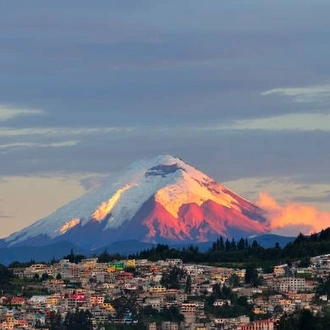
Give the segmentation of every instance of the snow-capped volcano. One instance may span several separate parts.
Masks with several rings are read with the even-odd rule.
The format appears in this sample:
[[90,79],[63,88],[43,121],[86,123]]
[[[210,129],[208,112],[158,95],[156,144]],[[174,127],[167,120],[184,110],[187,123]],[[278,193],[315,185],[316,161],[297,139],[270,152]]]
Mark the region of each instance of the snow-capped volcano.
[[77,199],[60,208],[52,214],[26,228],[7,237],[5,241],[8,246],[18,246],[33,245],[40,246],[60,241],[69,241],[89,249],[105,246],[113,242],[131,239],[146,242],[204,242],[217,237],[221,235],[225,237],[238,237],[268,232],[268,227],[260,209],[250,202],[240,197],[181,159],[166,155],[147,160],[143,160],[135,162],[115,176],[109,178],[99,186]]

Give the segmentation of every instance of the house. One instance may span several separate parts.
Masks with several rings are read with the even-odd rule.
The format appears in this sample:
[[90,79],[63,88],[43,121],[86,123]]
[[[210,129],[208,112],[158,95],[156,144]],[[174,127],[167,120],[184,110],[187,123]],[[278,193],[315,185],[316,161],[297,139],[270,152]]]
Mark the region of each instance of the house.
[[220,300],[216,300],[213,304],[213,306],[218,307],[226,306],[226,305],[230,306],[231,304],[231,300],[227,299],[218,299]]
[[247,324],[241,324],[237,326],[237,330],[274,330],[275,328],[275,324],[274,320],[257,320],[257,321]]

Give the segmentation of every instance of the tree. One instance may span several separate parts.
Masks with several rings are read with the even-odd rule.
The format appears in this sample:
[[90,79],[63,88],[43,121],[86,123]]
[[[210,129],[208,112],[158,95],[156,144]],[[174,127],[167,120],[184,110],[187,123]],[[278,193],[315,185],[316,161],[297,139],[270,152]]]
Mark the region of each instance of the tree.
[[315,329],[315,318],[310,310],[304,309],[301,313],[298,325],[298,329],[302,330],[306,330]]
[[111,261],[112,260],[110,255],[107,251],[106,249],[99,255],[98,260],[97,262],[100,263],[106,263]]
[[240,279],[238,275],[236,274],[232,274],[229,279],[229,282],[232,287],[238,287],[240,284]]
[[256,249],[256,248],[260,247],[260,246],[256,240],[255,239],[252,243],[252,247],[251,245],[252,249]]
[[228,238],[227,238],[225,242],[225,251],[228,252],[231,250],[231,244]]
[[70,252],[70,254],[65,257],[64,258],[64,259],[68,259],[70,263],[74,263],[75,261],[75,255],[73,251],[73,249],[71,249]]
[[62,317],[60,313],[58,312],[51,311],[49,315],[49,320],[48,318],[47,324],[50,328],[50,330],[58,330],[62,329]]
[[258,273],[255,266],[256,265],[250,264],[246,267],[245,279],[245,283],[253,286],[257,286],[260,284],[260,280],[258,276]]
[[191,284],[192,286],[191,276],[189,275],[187,275],[185,287],[185,293],[190,294],[191,294]]
[[49,277],[49,276],[46,272],[42,274],[41,279],[43,281],[48,279]]
[[76,310],[74,313],[70,312],[68,312],[63,323],[63,326],[64,324],[66,330],[91,330],[93,329],[92,320],[92,314],[88,311],[89,310],[85,311],[80,310],[80,311]]
[[326,308],[324,312],[324,317],[322,319],[322,323],[323,329],[330,329],[330,312],[329,308]]
[[0,289],[2,294],[5,290],[5,292],[9,290],[11,286],[11,280],[15,277],[12,272],[11,270],[10,270],[5,266],[1,264],[0,265]]
[[215,251],[224,251],[225,246],[224,245],[224,241],[222,236],[220,236],[212,245],[212,249],[210,250]]
[[70,263],[79,263],[82,259],[86,259],[86,256],[82,255],[76,255],[73,250],[72,248],[69,255],[63,257],[64,259],[68,259]]
[[128,315],[129,313],[132,320],[136,320],[139,316],[140,312],[140,306],[137,300],[137,294],[135,293],[129,293],[131,294],[124,295],[120,297],[113,300],[112,304],[116,311],[117,317],[117,318],[122,319]]
[[237,245],[236,247],[236,243],[234,239],[233,237],[230,243],[230,250],[232,251],[236,251]]
[[168,308],[164,308],[163,312],[166,319],[167,320],[173,322],[182,322],[184,319],[184,315],[180,314],[179,310],[177,306],[171,306]]
[[310,258],[311,257],[307,256],[305,257],[300,260],[299,267],[302,268],[310,266]]
[[274,314],[279,314],[279,315],[283,314],[283,310],[284,311],[282,306],[280,305],[276,305],[274,308]]
[[59,272],[56,276],[56,279],[59,280],[62,278],[61,274]]
[[245,240],[242,238],[241,238],[238,243],[237,245],[237,249],[240,250],[244,250],[245,248]]
[[316,292],[318,295],[322,295],[326,294],[326,295],[330,296],[330,279],[327,279],[326,281],[322,283],[317,287]]
[[166,288],[170,288],[179,289],[180,287],[180,280],[184,277],[184,273],[182,269],[178,267],[174,266],[173,268],[172,266],[169,272],[163,272],[160,284],[166,287]]
[[217,283],[213,285],[212,288],[212,295],[213,295],[215,299],[220,299],[221,297],[221,287],[219,283]]

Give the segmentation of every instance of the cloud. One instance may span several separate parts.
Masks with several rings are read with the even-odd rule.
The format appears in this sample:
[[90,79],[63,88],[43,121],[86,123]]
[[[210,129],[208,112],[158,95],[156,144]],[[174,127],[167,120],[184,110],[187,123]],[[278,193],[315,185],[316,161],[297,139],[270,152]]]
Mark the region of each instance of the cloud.
[[41,110],[33,109],[18,109],[9,107],[2,105],[0,105],[0,122],[3,122],[21,116],[41,115],[45,114],[45,112]]
[[42,128],[44,127],[22,128],[14,128],[0,127],[0,136],[6,137],[21,136],[45,135],[50,136],[57,136],[61,137],[66,136],[85,135],[94,134],[117,133],[130,132],[135,129],[132,127],[90,127],[82,128],[84,127],[76,128],[64,127]]
[[246,130],[251,131],[253,130],[258,131],[315,131],[317,130],[326,132],[330,132],[330,112],[318,112],[314,113],[292,113],[275,116],[263,117],[251,119],[243,119],[237,120],[224,124],[215,124],[207,125],[209,124],[181,128],[181,132],[185,132],[188,133],[194,131],[194,132],[217,131],[242,131]]
[[276,116],[261,118],[242,120],[238,120],[230,125],[221,127],[224,129],[237,130],[256,130],[279,131],[288,130],[305,131],[309,131],[318,130],[330,132],[330,112],[328,113],[292,113]]
[[271,231],[278,234],[287,235],[297,234],[298,232],[302,232],[304,234],[309,234],[318,232],[330,226],[330,213],[328,212],[318,210],[313,206],[303,204],[294,202],[288,202],[283,206],[277,203],[276,200],[266,193],[260,193],[259,200],[255,203],[267,213],[265,215],[268,220]]
[[268,194],[280,204],[286,204],[288,197],[286,196],[290,196],[290,201],[312,205],[321,210],[330,212],[330,200],[329,181],[323,180],[323,183],[309,183],[307,184],[302,182],[302,178],[299,176],[295,178],[294,176],[286,177],[280,176],[282,177],[256,177],[242,178],[230,181],[224,181],[223,184],[243,196],[250,200],[257,200],[259,197],[260,191],[267,191]]
[[109,176],[101,175],[92,175],[94,176],[89,176],[80,180],[80,183],[84,189],[89,190],[94,188],[98,186],[105,181],[105,179]]
[[330,193],[324,193],[324,194],[320,196],[298,196],[294,198],[296,200],[300,202],[315,203],[329,203],[330,199]]
[[16,143],[0,144],[0,151],[3,150],[11,149],[16,148],[49,148],[66,147],[70,147],[74,146],[78,144],[78,141],[63,141],[61,142],[39,143],[17,142]]
[[265,96],[273,94],[277,94],[290,97],[292,98],[294,102],[301,103],[312,103],[317,102],[317,103],[321,102],[325,100],[330,100],[330,84],[326,84],[324,85],[304,87],[299,87],[277,88],[265,91],[261,94]]

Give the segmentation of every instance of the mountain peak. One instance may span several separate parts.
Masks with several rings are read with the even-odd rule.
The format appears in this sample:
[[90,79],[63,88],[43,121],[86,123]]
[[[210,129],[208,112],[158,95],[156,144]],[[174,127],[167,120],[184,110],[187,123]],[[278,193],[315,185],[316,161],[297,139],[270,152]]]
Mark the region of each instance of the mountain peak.
[[188,163],[181,159],[181,158],[170,155],[159,155],[153,158],[143,159],[133,162],[128,168],[128,169],[135,170],[147,170],[145,171],[151,170],[151,171],[155,169],[156,168],[165,168],[163,169],[170,168],[175,168],[184,170],[195,169],[195,168]]
[[46,242],[65,240],[77,242],[83,247],[91,248],[99,247],[128,238],[143,241],[155,242],[162,241],[203,241],[223,235],[228,237],[241,233],[252,234],[263,233],[268,230],[260,209],[248,201],[240,197],[181,159],[170,155],[160,155],[151,159],[145,159],[134,162],[129,166],[97,187],[76,200],[71,202],[45,218],[38,221],[34,224],[8,237],[5,241],[10,245],[24,245],[29,244],[42,245]]

